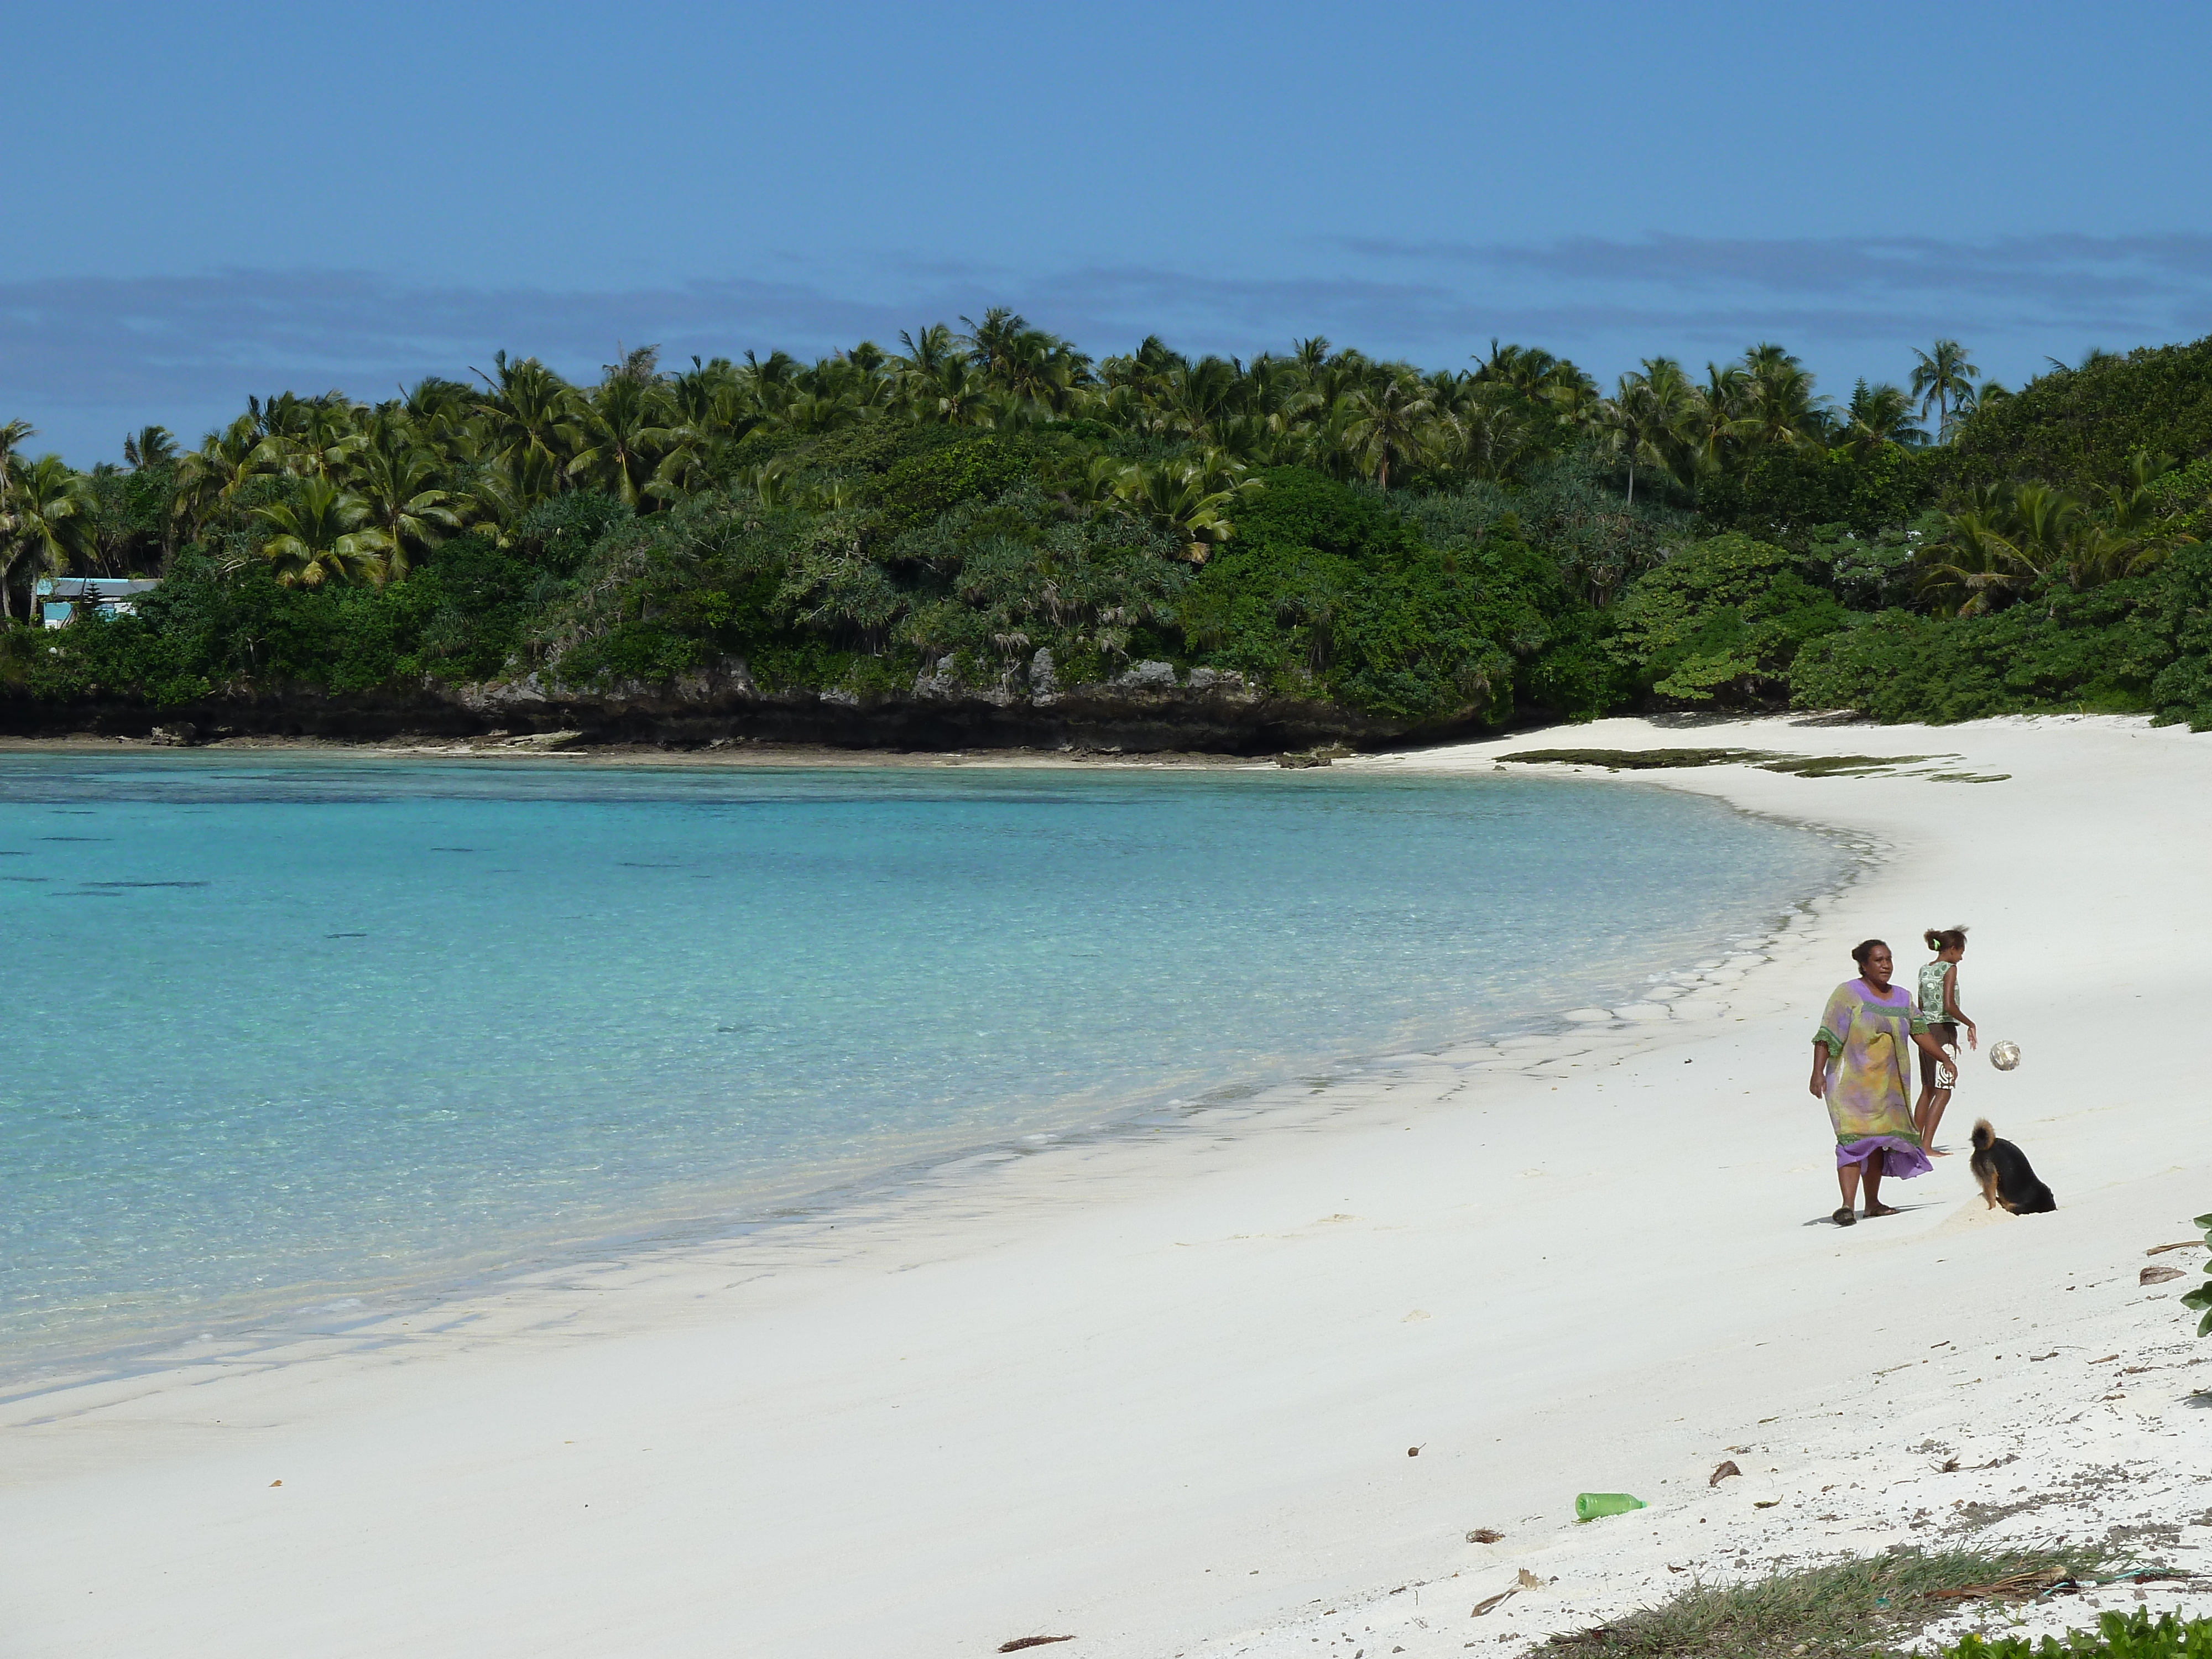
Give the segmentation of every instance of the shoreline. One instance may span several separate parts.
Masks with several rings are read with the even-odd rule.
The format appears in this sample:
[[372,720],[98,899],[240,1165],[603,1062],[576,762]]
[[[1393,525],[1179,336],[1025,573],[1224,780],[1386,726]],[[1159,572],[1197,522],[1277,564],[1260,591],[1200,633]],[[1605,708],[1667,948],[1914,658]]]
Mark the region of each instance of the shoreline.
[[[961,1184],[989,1164],[1141,1141],[1149,1134],[1300,1133],[1361,1109],[1311,1097],[1358,1095],[1393,1066],[1409,1060],[1462,1068],[1506,1052],[1501,1045],[1633,1035],[1634,1021],[1589,1023],[1589,1009],[1534,1008],[1498,1024],[1459,1030],[1443,1042],[1320,1061],[1323,1070],[1269,1080],[1230,1076],[1188,1100],[1159,1100],[1159,1088],[1057,1127],[943,1141],[884,1158],[873,1153],[748,1190],[688,1195],[633,1216],[612,1230],[567,1238],[526,1239],[381,1283],[329,1285],[325,1301],[301,1291],[252,1311],[213,1312],[88,1348],[64,1348],[0,1367],[0,1408],[73,1389],[157,1379],[179,1368],[258,1363],[306,1343],[319,1358],[381,1347],[392,1324],[505,1297],[552,1276],[593,1267],[742,1245],[770,1232],[896,1225],[921,1206],[962,1202]],[[1830,843],[1843,866],[1832,884],[1793,898],[1757,933],[1714,937],[1709,951],[1756,959],[1776,945],[1793,918],[1838,901],[1879,859],[1871,844],[1792,820],[1781,821]],[[328,750],[374,746],[288,739],[275,744],[248,740],[232,748]],[[1698,970],[1686,962],[1653,977],[1662,988],[1697,980]],[[987,757],[935,757],[927,763],[981,768],[1000,763]],[[810,755],[786,765],[835,765]],[[593,757],[601,764],[632,764],[626,757]],[[717,764],[755,763],[726,756]]]
[[854,748],[742,738],[678,749],[649,744],[580,743],[579,732],[515,738],[496,733],[482,738],[354,739],[313,737],[234,737],[188,744],[162,744],[144,738],[79,734],[44,738],[0,736],[0,757],[156,753],[170,757],[280,753],[363,758],[507,763],[554,760],[566,764],[718,769],[737,767],[884,769],[974,767],[1139,767],[1227,769],[1274,769],[1273,757],[1166,750],[983,748],[938,750]]
[[[2188,992],[2211,966],[2212,884],[2189,856],[2209,766],[2187,735],[2110,717],[1833,731],[1773,720],[1700,726],[1700,741],[1833,755],[1957,752],[2006,782],[1967,789],[1920,772],[1811,778],[1729,767],[1623,775],[1887,842],[1886,862],[1790,926],[1750,975],[1719,966],[1656,1014],[1586,1025],[1553,1058],[1510,1040],[1454,1069],[1412,1055],[1273,1134],[1149,1137],[996,1164],[921,1212],[845,1240],[788,1238],[742,1262],[711,1246],[575,1272],[325,1367],[251,1365],[0,1413],[15,1450],[0,1509],[29,1545],[0,1607],[40,1652],[334,1650],[976,1653],[1025,1633],[1073,1632],[1068,1655],[1300,1653],[1345,1639],[1419,1655],[1537,1638],[1665,1594],[1669,1570],[1748,1572],[1775,1551],[1911,1541],[1926,1529],[1888,1501],[1937,1461],[1906,1441],[2013,1435],[2045,1490],[2118,1452],[2197,1468],[2212,1413],[2070,1397],[2106,1340],[2133,1342],[2150,1370],[2196,1360],[2166,1297],[2115,1275],[2208,1205],[2189,1100]],[[1978,927],[1968,978],[1989,1036],[2026,1036],[2021,1072],[1966,1080],[1946,1139],[1987,1111],[2060,1192],[2057,1216],[1983,1218],[1959,1158],[1903,1188],[1905,1216],[1839,1233],[1820,1109],[1802,1097],[1804,1044],[1843,951],[1862,928],[1901,937],[1962,917]],[[1798,1507],[1846,1451],[1800,1425],[1885,1390],[1856,1467]],[[1468,770],[1543,741],[1527,734],[1344,766]],[[1997,1462],[1940,1498],[2014,1510],[1980,1529],[2037,1523]],[[1638,1491],[1653,1509],[1577,1531],[1561,1510],[1576,1488]],[[2117,1103],[2106,1054],[2081,1028],[2122,1017],[2147,1036]],[[1680,730],[1618,720],[1572,730],[1578,748],[1680,746]],[[1522,1563],[1560,1580],[1471,1624],[1466,1608]],[[2075,1447],[2080,1425],[2021,1424],[2043,1396],[2126,1422]],[[1905,1369],[1974,1340],[1965,1377]],[[1937,1250],[1951,1271],[1920,1298],[1899,1291]],[[2037,1357],[2061,1334],[2092,1338],[2063,1370]],[[1706,1488],[1712,1464],[1740,1448],[1747,1478]],[[2064,987],[2038,964],[2063,939]]]

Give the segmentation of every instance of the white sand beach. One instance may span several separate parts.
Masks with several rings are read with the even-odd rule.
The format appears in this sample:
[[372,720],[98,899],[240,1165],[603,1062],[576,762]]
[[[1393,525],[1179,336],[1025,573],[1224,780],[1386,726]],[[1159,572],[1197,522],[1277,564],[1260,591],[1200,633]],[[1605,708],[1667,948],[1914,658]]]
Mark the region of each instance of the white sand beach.
[[[1401,1057],[1352,1087],[1284,1090],[1181,1127],[968,1162],[868,1211],[545,1273],[286,1348],[187,1350],[140,1376],[21,1395],[0,1411],[0,1654],[33,1656],[966,1656],[1026,1636],[1073,1636],[1053,1656],[1443,1655],[1601,1623],[1692,1582],[1894,1544],[2121,1537],[2152,1565],[2212,1568],[2211,1347],[2178,1304],[2203,1260],[2188,1218],[2212,1208],[2199,1000],[2212,980],[2212,738],[2114,718],[2005,720],[1935,730],[1763,720],[1668,727],[1619,720],[1352,765],[1473,770],[1528,748],[1720,747],[1898,761],[1863,775],[1800,776],[1743,766],[1595,775],[1626,788],[1683,788],[1844,832],[1875,860],[1835,898],[1622,1008],[1581,1011],[1566,1035]],[[1887,937],[1909,971],[1923,927],[1972,925],[1963,986],[1984,1036],[2022,1045],[2019,1071],[1966,1068],[1933,1175],[1884,1190],[1904,1213],[1839,1231],[1828,1123],[1805,1087],[1812,1029],[1860,937]],[[2031,1218],[1985,1211],[1963,1154],[1977,1115],[2027,1148],[2061,1208]],[[2122,1586],[2016,1614],[1980,1605],[1951,1626],[2087,1623],[2098,1606],[2212,1607],[2210,1579]],[[1636,1492],[1649,1510],[1576,1527],[1580,1490]]]

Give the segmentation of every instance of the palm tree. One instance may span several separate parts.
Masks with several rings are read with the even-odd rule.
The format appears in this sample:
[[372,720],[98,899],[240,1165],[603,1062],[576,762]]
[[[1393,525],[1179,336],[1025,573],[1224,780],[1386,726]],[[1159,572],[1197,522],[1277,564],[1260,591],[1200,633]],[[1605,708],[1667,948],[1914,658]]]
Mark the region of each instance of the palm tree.
[[1977,615],[2008,600],[2033,583],[2034,575],[2008,534],[2008,504],[2001,486],[1976,492],[1965,506],[1945,514],[1938,533],[1918,550],[1919,589],[1943,611],[1961,616]]
[[177,460],[178,452],[173,435],[164,425],[150,424],[125,437],[123,451],[126,463],[134,470],[143,471]]
[[1843,443],[1859,454],[1869,453],[1887,443],[1914,447],[1926,442],[1926,432],[1914,422],[1911,395],[1893,385],[1883,382],[1871,386],[1862,378],[1856,385],[1845,412],[1847,422]]
[[1238,501],[1261,488],[1261,481],[1243,477],[1243,468],[1216,454],[1204,453],[1194,460],[1126,467],[1115,480],[1115,493],[1122,502],[1177,537],[1186,560],[1201,565],[1215,546],[1234,536],[1234,524],[1224,515]]
[[2142,449],[2131,455],[2124,483],[2102,489],[2103,501],[2087,515],[2085,529],[2069,549],[2063,572],[2070,586],[2079,588],[2145,572],[2160,563],[2177,545],[2197,539],[2186,528],[2187,514],[2151,488],[2153,482],[2174,467],[2174,457]]
[[1167,347],[1157,336],[1147,336],[1132,356],[1105,358],[1099,365],[1099,377],[1110,390],[1123,390],[1140,399],[1156,395],[1175,371],[1189,368],[1188,358]]
[[1507,389],[1484,383],[1468,386],[1437,423],[1436,451],[1441,461],[1458,474],[1471,479],[1498,479],[1508,475],[1532,447],[1528,429],[1506,397],[1494,395]]
[[253,514],[275,532],[260,550],[280,585],[315,588],[329,581],[342,583],[366,580],[380,586],[386,573],[385,532],[368,524],[369,508],[361,498],[319,476],[302,478],[295,500],[255,508]]
[[2118,354],[2100,346],[2087,349],[2079,365],[2069,365],[2057,357],[2046,356],[2045,361],[2050,363],[2055,372],[2063,374],[2095,368],[2120,360]]
[[1472,378],[1478,383],[1510,388],[1533,404],[1548,407],[1557,417],[1572,423],[1580,422],[1599,399],[1596,383],[1576,364],[1542,349],[1509,343],[1502,346],[1494,336],[1488,356],[1479,359]]
[[991,390],[1010,397],[1026,398],[1049,388],[1053,377],[1050,365],[1055,352],[1068,349],[1065,343],[1041,330],[1032,329],[1024,317],[1003,306],[989,308],[981,322],[963,316],[969,332],[953,338],[966,349]]
[[2175,517],[2146,488],[2164,462],[2141,453],[2132,460],[2130,484],[2108,493],[2104,507],[2095,510],[2066,492],[2039,483],[1984,485],[1966,497],[1963,505],[1945,515],[1939,533],[1921,550],[1922,586],[1942,606],[1960,615],[1977,614],[2026,594],[2039,586],[2059,582],[2077,590],[2149,569],[2185,537]]
[[487,424],[490,458],[506,472],[517,499],[523,501],[557,495],[566,488],[565,468],[576,439],[574,389],[533,357],[510,362],[503,349],[495,356],[496,377],[478,375],[486,380],[488,394],[479,398],[477,410]]
[[1417,461],[1429,451],[1436,436],[1437,404],[1423,384],[1409,372],[1390,374],[1376,386],[1349,393],[1346,410],[1351,418],[1342,429],[1340,442],[1355,465],[1375,477],[1378,488],[1388,490],[1392,465]]
[[953,337],[967,351],[994,392],[1013,392],[1013,375],[1022,362],[1036,349],[1030,344],[1029,319],[1005,305],[994,305],[979,323],[971,316],[962,316],[969,331]]
[[1756,435],[1758,423],[1749,412],[1752,396],[1750,372],[1740,364],[1723,366],[1709,362],[1707,381],[1696,390],[1686,411],[1686,435],[1696,471],[1708,474],[1719,471],[1741,447]]
[[179,462],[172,513],[191,525],[196,534],[229,507],[249,480],[277,471],[277,454],[253,416],[240,416],[222,430],[208,434],[198,449],[183,456]]
[[647,345],[625,350],[617,341],[617,363],[603,366],[603,380],[625,380],[644,386],[658,384],[661,378],[658,366],[659,345]]
[[677,374],[667,386],[675,410],[675,423],[688,435],[684,444],[662,465],[666,476],[695,489],[730,474],[729,452],[764,420],[764,413],[749,395],[744,380],[730,359],[719,357],[702,362],[695,356],[691,369]]
[[391,579],[404,579],[413,566],[412,550],[428,550],[446,533],[461,528],[461,498],[441,486],[436,458],[416,441],[415,429],[404,415],[380,413],[372,422],[362,447],[356,452],[347,487],[366,508],[367,520],[383,535],[386,572]]
[[988,428],[995,424],[999,402],[971,360],[961,354],[941,360],[932,376],[915,380],[908,393],[912,406],[920,417],[956,426]]
[[[13,619],[7,584],[16,563],[27,555],[35,567],[58,574],[89,550],[94,500],[89,480],[70,468],[58,455],[47,454],[27,465],[16,459],[11,465],[7,499],[7,526],[0,533],[0,623]],[[0,432],[19,428],[17,441],[30,430],[16,421]]]
[[1628,468],[1627,502],[1632,507],[1636,471],[1639,465],[1679,483],[1674,464],[1684,446],[1685,429],[1695,407],[1695,392],[1675,360],[1662,357],[1644,361],[1642,371],[1620,376],[1616,398],[1601,401],[1595,413],[1602,450]]
[[1919,399],[1919,411],[1924,419],[1931,404],[1937,409],[1937,441],[1949,441],[1955,416],[1961,407],[1971,407],[1973,397],[1972,382],[1980,371],[1968,361],[1966,349],[1954,339],[1937,339],[1929,351],[1915,350],[1916,362],[1911,379],[1911,395]]
[[363,412],[335,391],[320,398],[305,401],[290,431],[283,434],[284,466],[290,471],[328,477],[341,471],[364,441],[358,422]]
[[796,434],[813,435],[852,425],[865,418],[864,407],[854,396],[810,391],[799,392],[779,412],[777,422],[781,428]]
[[1747,411],[1752,422],[1753,441],[1759,447],[1786,447],[1825,436],[1826,400],[1814,395],[1815,379],[1796,357],[1771,343],[1760,343],[1746,352],[1743,362],[1750,380]]
[[899,337],[903,351],[890,357],[887,366],[897,395],[911,417],[925,420],[935,418],[939,385],[947,374],[967,366],[968,360],[948,326],[939,322],[910,333],[902,330]]
[[1501,345],[1496,336],[1492,337],[1488,356],[1475,358],[1478,366],[1474,375],[1478,381],[1505,386],[1533,399],[1540,396],[1549,385],[1560,361],[1547,350],[1515,344]]
[[1152,399],[1155,429],[1163,434],[1184,438],[1202,445],[1216,444],[1243,400],[1243,377],[1231,362],[1211,355],[1195,362],[1172,367],[1163,378]]
[[565,470],[568,478],[585,480],[635,509],[661,463],[682,443],[684,434],[672,424],[673,408],[656,384],[626,372],[611,374],[583,403],[574,434],[578,447]]
[[459,460],[464,451],[472,453],[482,446],[478,393],[465,382],[428,375],[403,391],[397,411],[404,416],[418,441],[450,463]]
[[889,360],[895,373],[927,379],[933,376],[945,361],[960,354],[955,337],[947,325],[939,322],[911,333],[902,330],[899,338],[904,351]]
[[0,425],[0,544],[3,544],[13,527],[13,521],[9,515],[9,501],[17,470],[21,465],[19,453],[24,441],[36,434],[37,428],[26,420],[12,419]]

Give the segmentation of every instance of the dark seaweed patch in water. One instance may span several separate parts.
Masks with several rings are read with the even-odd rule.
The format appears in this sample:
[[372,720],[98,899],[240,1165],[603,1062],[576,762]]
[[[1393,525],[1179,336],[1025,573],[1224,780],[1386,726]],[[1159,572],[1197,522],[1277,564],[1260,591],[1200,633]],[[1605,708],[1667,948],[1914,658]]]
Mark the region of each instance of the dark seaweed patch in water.
[[207,879],[193,880],[106,880],[82,882],[80,885],[91,888],[116,889],[201,888],[211,884]]
[[41,877],[5,876],[0,878],[0,881],[20,883],[41,884],[48,881],[52,878]]
[[40,836],[40,840],[51,842],[76,842],[81,843],[104,842],[112,839],[106,837],[98,837],[61,836]]
[[0,849],[0,857],[13,856],[31,856],[30,853],[26,849]]
[[1737,763],[1806,777],[1869,775],[1931,761],[1959,759],[1956,755],[1877,757],[1863,756],[1810,757],[1735,748],[1684,748],[1632,750],[1568,749],[1522,751],[1499,757],[1508,762],[1598,766],[1612,770],[1674,769]]
[[473,853],[479,849],[469,847],[433,847],[428,850],[438,852],[459,853]]
[[341,932],[325,934],[325,939],[362,939],[368,936],[366,932]]

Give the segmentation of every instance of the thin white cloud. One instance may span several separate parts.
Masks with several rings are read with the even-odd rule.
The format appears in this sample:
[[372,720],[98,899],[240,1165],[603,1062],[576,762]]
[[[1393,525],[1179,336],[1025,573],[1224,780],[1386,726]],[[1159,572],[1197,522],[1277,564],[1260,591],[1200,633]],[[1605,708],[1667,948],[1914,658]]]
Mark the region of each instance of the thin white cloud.
[[1531,276],[1580,289],[1627,289],[1710,301],[1723,295],[1762,295],[1800,301],[1853,299],[1865,305],[1909,295],[1972,300],[2014,310],[2033,307],[2071,321],[2093,322],[2176,306],[2199,316],[2212,289],[2212,236],[2191,234],[2100,237],[2070,234],[1961,241],[1921,237],[1743,239],[1656,234],[1634,239],[1571,238],[1536,246],[1341,239],[1339,246],[1380,264]]

